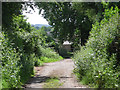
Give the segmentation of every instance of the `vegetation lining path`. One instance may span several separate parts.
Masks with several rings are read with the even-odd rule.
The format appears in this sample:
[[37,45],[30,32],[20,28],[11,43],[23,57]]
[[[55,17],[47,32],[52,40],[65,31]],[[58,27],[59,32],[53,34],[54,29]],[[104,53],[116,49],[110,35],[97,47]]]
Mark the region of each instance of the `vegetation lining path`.
[[74,68],[74,61],[73,63],[72,59],[66,59],[56,62],[50,63],[46,63],[44,66],[40,67],[35,67],[36,73],[35,77],[31,78],[31,80],[24,86],[27,88],[44,88],[42,87],[46,84],[46,80],[50,79],[51,78],[57,77],[59,80],[61,84],[62,82],[62,86],[59,87],[62,88],[85,88],[85,86],[79,84],[76,79],[72,71]]

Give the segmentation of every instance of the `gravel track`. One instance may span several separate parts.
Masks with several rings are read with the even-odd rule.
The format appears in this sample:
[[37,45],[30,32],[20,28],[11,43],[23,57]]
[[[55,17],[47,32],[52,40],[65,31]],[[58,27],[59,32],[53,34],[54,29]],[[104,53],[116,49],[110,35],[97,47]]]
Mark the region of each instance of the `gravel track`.
[[25,88],[42,88],[42,87],[45,83],[45,81],[49,78],[53,77],[57,77],[59,78],[61,83],[63,83],[63,85],[59,87],[62,88],[87,88],[84,86],[79,84],[79,82],[77,82],[76,77],[73,73],[74,65],[74,61],[73,63],[72,59],[65,59],[63,60],[51,63],[45,63],[44,66],[39,67],[35,67],[35,72],[36,70],[35,76],[29,80],[27,84],[25,84]]

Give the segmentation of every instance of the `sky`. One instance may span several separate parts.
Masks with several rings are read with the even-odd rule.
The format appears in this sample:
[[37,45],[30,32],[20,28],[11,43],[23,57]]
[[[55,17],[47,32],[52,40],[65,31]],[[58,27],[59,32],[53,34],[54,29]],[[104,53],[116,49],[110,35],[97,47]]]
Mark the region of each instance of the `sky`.
[[[27,22],[29,22],[31,24],[47,24],[48,26],[48,21],[47,23],[46,19],[43,18],[41,14],[39,16],[39,11],[36,7],[35,10],[35,12],[29,8],[27,9],[32,11],[30,12],[32,13],[26,13],[26,11],[23,11],[23,15],[26,15],[28,19],[27,18]],[[42,12],[43,14],[43,11]]]

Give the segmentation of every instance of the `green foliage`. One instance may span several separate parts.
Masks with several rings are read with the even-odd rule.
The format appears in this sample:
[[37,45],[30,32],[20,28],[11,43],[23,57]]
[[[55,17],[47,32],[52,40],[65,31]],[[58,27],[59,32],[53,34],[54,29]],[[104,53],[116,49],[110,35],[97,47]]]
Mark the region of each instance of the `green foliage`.
[[41,57],[40,58],[36,57],[34,57],[34,66],[42,66],[44,64],[43,60],[40,59]]
[[34,60],[35,62],[35,66],[40,66],[44,64],[42,63],[46,63],[58,61],[64,59],[60,56],[58,56],[60,55],[56,53],[56,52],[49,48],[43,48],[43,47],[39,45],[39,50],[38,51],[42,54],[38,57],[33,58],[36,60]]
[[64,57],[67,56],[67,50],[61,47],[60,49],[59,47],[59,54]]
[[[120,77],[119,71],[120,73],[120,69],[119,65],[116,64],[118,58],[117,57],[118,52],[117,51],[113,53],[114,52],[108,52],[110,51],[108,50],[112,48],[109,48],[114,41],[118,35],[119,35],[118,30],[120,30],[118,27],[118,20],[120,16],[119,17],[118,11],[119,11],[117,7],[113,9],[113,7],[110,8],[112,9],[106,9],[104,13],[104,19],[100,22],[101,23],[97,22],[94,24],[90,33],[89,39],[86,44],[86,45],[81,48],[81,51],[79,51],[74,54],[75,64],[77,66],[75,69],[75,71],[77,75],[84,84],[89,84],[93,86],[91,87],[104,88],[112,88],[119,87],[120,82],[119,82],[120,80],[119,75]],[[111,55],[109,54],[111,53]]]
[[45,63],[58,61],[64,59],[60,56],[58,56],[60,55],[56,53],[56,52],[49,48],[44,48],[41,46],[39,46],[39,50],[41,53],[40,61],[38,60],[39,61],[35,63],[37,63],[41,61]]
[[58,88],[64,84],[62,83],[60,83],[59,79],[55,77],[53,78],[47,79],[45,85],[44,83],[43,88]]
[[14,16],[18,16],[22,14],[22,10],[26,10],[29,6],[32,10],[33,8],[33,3],[31,2],[2,2],[2,26],[4,29],[8,29],[8,30],[13,31],[9,29],[12,27],[12,25]]
[[33,57],[34,58],[32,54],[28,55],[29,54],[22,53],[21,60],[19,63],[20,66],[21,64],[20,72],[19,73],[21,77],[21,80],[22,84],[26,83],[27,79],[28,81],[32,74],[33,75],[34,75],[34,71],[33,70],[34,66],[34,62],[33,59],[34,61]]
[[20,76],[19,74],[20,68],[22,66],[18,65],[18,64],[20,60],[20,56],[19,53],[17,53],[15,49],[11,47],[10,43],[6,37],[6,39],[3,37],[1,38],[3,47],[1,51],[2,57],[1,59],[2,63],[2,88],[3,88],[18,87],[20,84]]
[[[5,28],[10,28],[12,23],[13,16],[16,15],[18,15],[22,12],[20,11],[22,8],[22,4],[24,3],[19,2],[21,3],[13,2],[15,3],[11,2],[12,3],[8,2],[2,2],[2,12],[3,10],[2,15],[2,26]],[[9,23],[8,24],[8,22],[9,22]]]
[[[46,57],[48,60],[48,62],[55,61],[62,59],[61,57],[52,50],[49,48],[47,48],[46,39],[46,34],[43,29],[37,30],[34,28],[28,23],[26,23],[26,21],[22,15],[18,15],[20,16],[14,16],[12,20],[13,20],[13,22],[11,28],[11,30],[13,31],[7,30],[4,27],[0,33],[0,57],[2,62],[2,66],[0,68],[2,68],[2,88],[15,88],[19,87],[25,83],[33,74],[34,76],[34,70],[33,72],[34,65],[39,66],[39,65],[43,65],[44,62],[42,58],[41,60],[41,57]],[[47,62],[47,60],[44,61]]]
[[69,58],[73,56],[73,52],[69,51],[68,51],[62,47],[59,47],[59,53],[62,57],[67,58]]
[[49,48],[44,48],[40,45],[38,45],[39,49],[38,50],[40,54],[40,56],[38,57],[33,58],[36,60],[34,60],[35,62],[35,66],[40,66],[44,64],[42,63],[46,63],[58,61],[64,59],[60,56],[58,56],[60,55],[56,53],[56,52]]
[[57,53],[52,50],[53,49],[48,48],[44,49],[45,48],[41,48],[42,56],[50,58],[55,58],[56,59],[60,57],[58,56],[60,55],[56,54]]
[[74,2],[73,4],[73,8],[76,9],[79,14],[80,14],[84,13],[87,17],[88,15],[89,20],[92,22],[100,21],[100,20],[102,17],[102,13],[104,9],[102,4],[100,3],[102,2],[85,2],[87,3],[83,2]]
[[[2,47],[3,49],[2,41],[3,35],[1,31],[0,32],[0,58],[2,58]],[[1,63],[2,63],[0,59],[0,90],[2,87],[2,67]],[[1,25],[0,28],[1,30]]]
[[42,57],[41,56],[40,60],[45,63],[53,62],[58,61],[64,59],[61,57],[57,58],[57,59],[54,58]]
[[91,22],[88,18],[84,13],[80,13],[79,15],[79,11],[75,10],[73,7],[73,3],[69,2],[52,2],[48,3],[40,2],[36,2],[36,4],[39,8],[40,12],[43,8],[44,12],[43,15],[44,17],[54,29],[53,32],[54,37],[59,40],[60,43],[62,43],[62,42],[67,40],[69,41],[76,42],[74,41],[77,37],[77,44],[81,43],[80,42],[80,37],[82,41],[82,44],[85,43],[85,42],[88,37],[91,26]]

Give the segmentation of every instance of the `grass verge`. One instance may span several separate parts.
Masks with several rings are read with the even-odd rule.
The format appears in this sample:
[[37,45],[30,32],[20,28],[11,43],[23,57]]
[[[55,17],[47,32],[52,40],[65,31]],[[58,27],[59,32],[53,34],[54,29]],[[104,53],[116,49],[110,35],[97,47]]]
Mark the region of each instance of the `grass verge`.
[[62,83],[60,83],[59,79],[56,77],[52,78],[51,78],[47,80],[46,79],[45,85],[44,83],[43,88],[58,88],[64,84]]
[[43,63],[47,63],[59,61],[63,59],[60,55],[60,58],[57,59],[53,58],[41,57],[40,59]]

